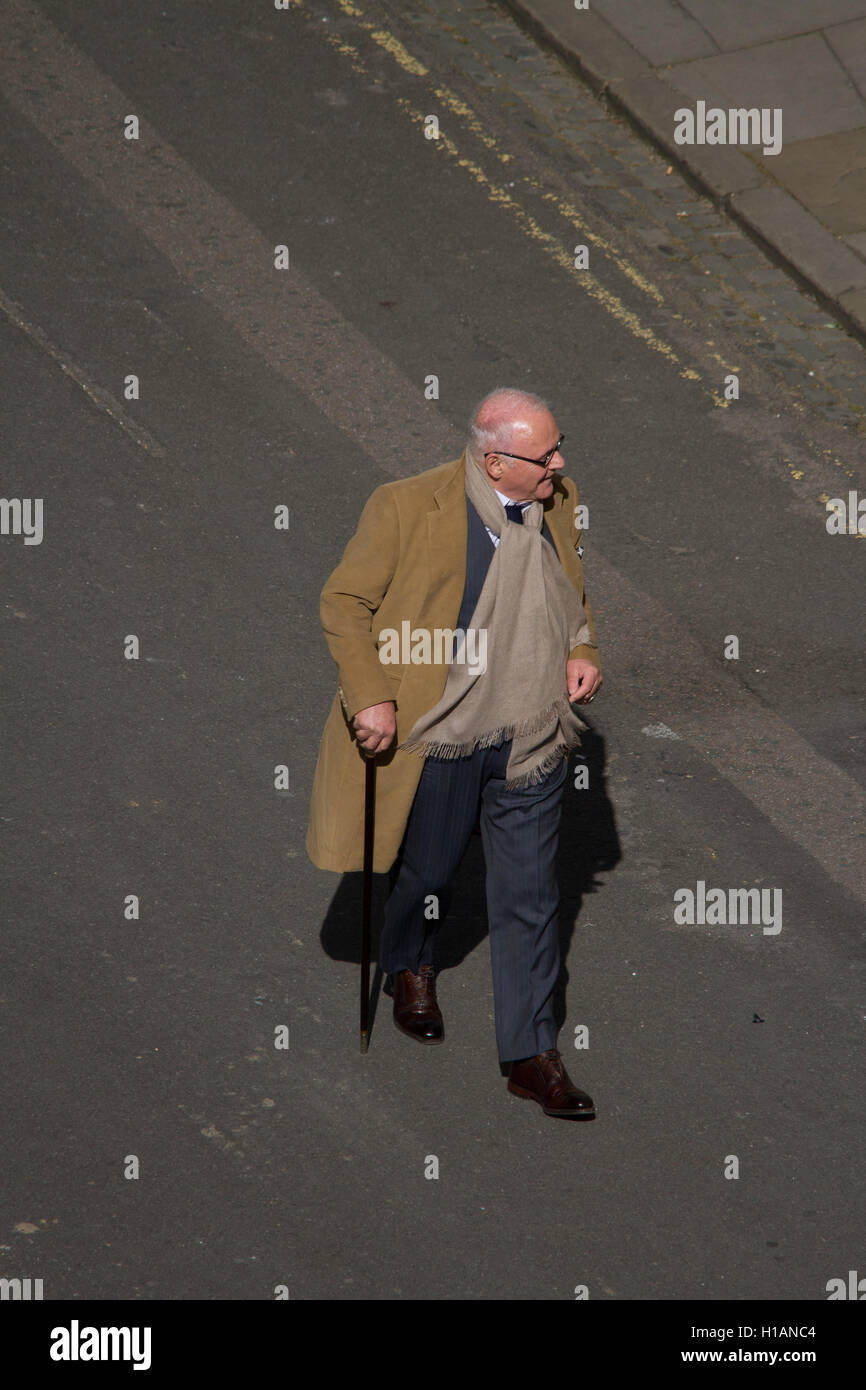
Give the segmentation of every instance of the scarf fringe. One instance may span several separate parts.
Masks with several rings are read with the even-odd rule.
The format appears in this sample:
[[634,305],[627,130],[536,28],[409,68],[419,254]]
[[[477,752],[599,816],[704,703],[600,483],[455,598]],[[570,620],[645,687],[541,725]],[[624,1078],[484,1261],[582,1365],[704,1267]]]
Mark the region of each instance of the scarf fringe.
[[[447,759],[455,759],[469,755],[477,748],[486,748],[507,739],[519,738],[540,732],[556,718],[559,722],[567,712],[573,714],[570,704],[561,697],[531,718],[503,725],[483,735],[461,743],[449,743],[436,740],[425,740],[423,736],[408,739],[398,746],[399,750],[419,753],[423,756]],[[555,745],[557,751],[578,745],[563,743]],[[545,767],[545,773],[551,770],[545,758],[538,766]],[[558,759],[554,758],[553,766]]]
[[579,737],[575,744],[558,741],[540,763],[529,772],[510,780],[506,778],[505,789],[509,791],[522,789],[538,783],[557,767],[563,757],[567,757],[572,748],[578,746],[580,742]]

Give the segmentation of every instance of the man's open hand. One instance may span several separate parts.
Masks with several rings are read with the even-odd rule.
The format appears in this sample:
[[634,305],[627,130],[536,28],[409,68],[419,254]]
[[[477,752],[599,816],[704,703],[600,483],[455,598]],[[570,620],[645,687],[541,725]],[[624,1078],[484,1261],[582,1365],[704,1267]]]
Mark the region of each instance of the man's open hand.
[[387,701],[357,712],[353,719],[358,745],[365,753],[373,755],[386,751],[393,741],[396,731],[395,702]]
[[589,702],[601,687],[603,679],[598,668],[591,661],[584,659],[574,659],[567,662],[566,670],[568,695],[571,702],[584,704]]

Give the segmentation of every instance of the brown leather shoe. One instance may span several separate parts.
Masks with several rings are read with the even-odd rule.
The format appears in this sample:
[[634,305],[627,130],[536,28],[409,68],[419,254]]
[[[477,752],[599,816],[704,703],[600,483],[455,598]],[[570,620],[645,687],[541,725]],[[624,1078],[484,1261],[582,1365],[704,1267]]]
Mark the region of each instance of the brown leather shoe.
[[595,1112],[591,1097],[573,1085],[567,1073],[558,1050],[550,1049],[533,1057],[511,1063],[508,1082],[508,1092],[521,1097],[534,1099],[540,1104],[547,1115],[577,1119],[594,1118]]
[[431,965],[422,965],[417,975],[407,969],[392,977],[394,1005],[393,1014],[396,1027],[423,1044],[436,1044],[444,1041],[444,1022],[436,999],[435,972]]

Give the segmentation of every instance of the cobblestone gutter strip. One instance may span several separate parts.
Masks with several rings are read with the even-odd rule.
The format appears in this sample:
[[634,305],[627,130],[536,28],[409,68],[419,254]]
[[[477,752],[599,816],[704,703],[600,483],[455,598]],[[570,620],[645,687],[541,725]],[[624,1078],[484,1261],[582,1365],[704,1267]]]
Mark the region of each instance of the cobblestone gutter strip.
[[568,0],[498,0],[531,35],[557,53],[591,88],[630,120],[644,134],[717,205],[737,220],[769,253],[801,282],[860,342],[866,345],[866,263],[842,243],[742,151],[722,146],[688,146],[675,144],[673,110],[690,102],[658,76],[641,55],[590,9],[577,11]]

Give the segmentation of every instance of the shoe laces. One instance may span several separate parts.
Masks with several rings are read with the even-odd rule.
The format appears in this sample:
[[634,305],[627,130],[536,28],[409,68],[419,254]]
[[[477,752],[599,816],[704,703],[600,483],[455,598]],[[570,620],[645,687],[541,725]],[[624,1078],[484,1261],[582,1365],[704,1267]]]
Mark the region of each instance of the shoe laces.
[[419,982],[418,986],[419,992],[429,997],[435,989],[435,969],[430,965],[422,965],[414,976],[415,980]]
[[558,1049],[553,1048],[547,1050],[539,1055],[539,1061],[551,1063],[559,1076],[564,1076],[564,1065],[562,1061],[561,1055]]

